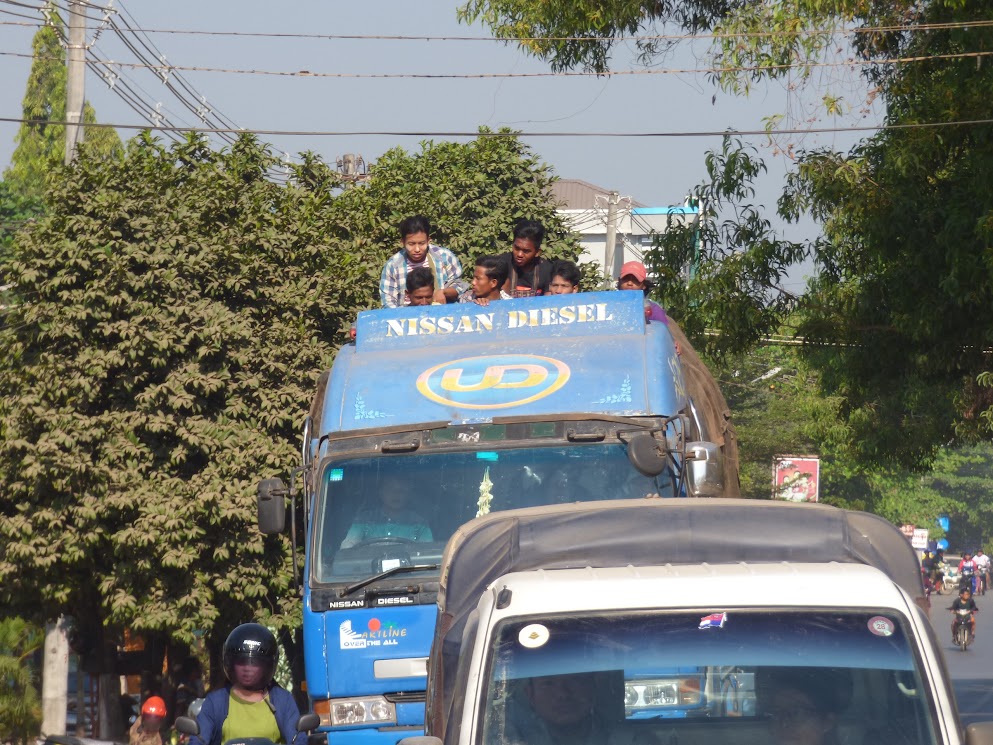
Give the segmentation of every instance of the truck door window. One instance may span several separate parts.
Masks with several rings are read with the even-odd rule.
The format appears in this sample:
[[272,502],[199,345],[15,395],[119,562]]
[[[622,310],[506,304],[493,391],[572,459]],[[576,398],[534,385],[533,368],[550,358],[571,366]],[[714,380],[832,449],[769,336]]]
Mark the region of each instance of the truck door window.
[[565,739],[586,744],[637,745],[698,744],[720,742],[822,745],[881,742],[903,745],[932,745],[936,740],[931,694],[919,671],[917,655],[905,632],[906,622],[890,612],[767,612],[729,611],[722,626],[703,624],[710,614],[653,612],[516,619],[500,624],[490,654],[481,723],[481,744],[557,745]]

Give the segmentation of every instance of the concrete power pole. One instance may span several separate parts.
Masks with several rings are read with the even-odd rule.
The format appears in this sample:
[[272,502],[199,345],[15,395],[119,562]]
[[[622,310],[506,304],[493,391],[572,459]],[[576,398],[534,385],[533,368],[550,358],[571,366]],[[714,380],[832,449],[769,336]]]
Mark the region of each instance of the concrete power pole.
[[86,24],[84,3],[80,0],[73,0],[69,3],[68,16],[67,83],[65,143],[65,164],[68,165],[75,159],[77,144],[84,140],[84,130],[81,126],[84,103],[85,42]]
[[619,192],[611,191],[608,198],[608,211],[607,216],[604,272],[605,288],[610,289],[619,272],[620,265],[616,260],[617,209],[619,202]]
[[[46,624],[44,650],[44,668],[42,678],[42,734],[47,735],[62,735],[66,734],[69,647],[68,636],[69,620],[63,616],[55,623]],[[83,713],[81,709],[77,714],[81,718]]]

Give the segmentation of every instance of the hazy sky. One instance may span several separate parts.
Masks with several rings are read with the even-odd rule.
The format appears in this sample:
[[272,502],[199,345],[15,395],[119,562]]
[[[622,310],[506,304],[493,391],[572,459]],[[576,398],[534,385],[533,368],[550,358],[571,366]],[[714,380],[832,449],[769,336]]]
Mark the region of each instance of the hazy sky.
[[[607,78],[562,76],[460,79],[348,78],[181,71],[187,91],[173,75],[168,81],[191,102],[202,95],[216,116],[246,129],[306,131],[473,132],[481,125],[551,133],[606,132],[720,132],[727,129],[762,130],[764,117],[792,109],[795,121],[805,117],[780,84],[765,86],[746,100],[718,93],[704,73],[644,74]],[[548,73],[548,66],[503,43],[491,41],[284,38],[153,33],[151,29],[374,36],[488,37],[484,27],[459,25],[454,14],[458,3],[447,0],[330,0],[275,3],[256,0],[173,0],[158,3],[118,0],[113,5],[132,27],[150,30],[126,39],[150,60],[162,53],[171,65],[324,74],[499,74]],[[704,177],[704,152],[720,146],[720,137],[587,138],[558,136],[524,138],[561,178],[580,178],[655,207],[681,203],[690,188]],[[263,138],[285,153],[315,150],[331,163],[343,153],[359,153],[369,162],[393,146],[415,151],[424,136],[356,136],[268,135]],[[111,67],[147,107],[156,107],[173,124],[198,126],[199,120],[170,92],[154,70]],[[101,122],[146,124],[96,73],[87,70],[86,95]],[[18,118],[30,60],[0,54],[0,117]],[[134,64],[139,59],[110,28],[102,29],[91,52],[96,58]],[[706,40],[680,45],[675,55],[655,69],[705,69]],[[0,52],[28,54],[35,27],[0,25]],[[762,137],[750,137],[770,158],[770,176],[759,193],[759,201],[771,206],[787,162],[770,154]],[[0,23],[31,23],[11,13],[38,16],[22,4],[41,6],[43,0],[0,0]],[[0,164],[8,164],[18,124],[0,122]],[[854,138],[853,134],[806,136],[805,146],[847,146]],[[91,0],[88,40],[92,40],[107,0]],[[622,46],[615,55],[614,70],[635,70],[630,49]],[[833,126],[831,119],[814,126]]]

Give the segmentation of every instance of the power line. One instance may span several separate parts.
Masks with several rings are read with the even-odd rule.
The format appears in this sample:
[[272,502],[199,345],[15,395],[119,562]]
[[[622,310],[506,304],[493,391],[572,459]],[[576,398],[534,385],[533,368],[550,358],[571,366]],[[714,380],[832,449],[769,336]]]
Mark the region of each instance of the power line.
[[[978,59],[993,56],[993,51],[981,51],[867,60],[849,59],[836,62],[802,62],[768,65],[732,66],[701,68],[662,68],[610,71],[600,73],[584,71],[549,71],[526,73],[340,73],[315,72],[308,70],[282,71],[236,68],[225,68],[160,64],[116,62],[121,66],[139,69],[151,69],[167,75],[177,71],[187,71],[285,77],[301,77],[347,79],[492,79],[515,78],[594,77],[612,77],[736,73],[763,72],[776,70],[830,68],[859,66],[864,67],[945,60]],[[4,51],[0,55],[7,56],[33,58],[32,54]]]
[[[804,29],[792,31],[718,32],[707,34],[626,35],[605,37],[589,36],[507,37],[456,35],[437,36],[431,35],[334,34],[327,34],[296,32],[254,32],[192,29],[149,28],[134,28],[133,31],[148,34],[195,35],[231,37],[303,39],[327,40],[415,41],[438,41],[506,43],[511,42],[592,42],[685,41],[717,39],[797,37],[848,35],[891,32],[900,33],[945,30],[975,29],[993,26],[993,21],[978,20],[969,21],[923,24],[908,26],[887,25],[844,28]],[[96,4],[89,7],[100,8]]]
[[[198,127],[177,127],[116,123],[82,123],[86,127],[109,127],[132,130],[149,130],[209,134],[222,133],[279,136],[335,137],[342,136],[433,137],[455,137],[478,138],[505,137],[538,138],[542,137],[609,138],[673,138],[737,136],[742,137],[853,132],[874,132],[886,130],[927,129],[957,126],[976,126],[993,124],[993,118],[955,121],[872,125],[848,127],[823,127],[775,129],[690,131],[619,132],[615,131],[587,132],[552,131],[536,132],[515,131],[499,132],[459,131],[385,131],[356,130],[344,131],[322,130],[283,130],[236,128],[227,129]],[[65,121],[0,117],[0,122],[54,125],[66,125]]]

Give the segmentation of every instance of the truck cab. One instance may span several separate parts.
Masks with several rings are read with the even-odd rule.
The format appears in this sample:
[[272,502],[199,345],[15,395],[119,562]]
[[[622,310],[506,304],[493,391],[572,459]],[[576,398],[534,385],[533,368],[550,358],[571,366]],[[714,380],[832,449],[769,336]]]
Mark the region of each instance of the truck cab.
[[993,724],[961,727],[944,661],[929,619],[915,553],[896,528],[878,517],[819,505],[694,499],[675,501],[633,501],[517,511],[475,520],[454,536],[446,551],[429,688],[427,734],[417,745],[551,745],[565,740],[592,745],[702,745],[713,742],[854,745],[880,742],[919,745],[992,742]]

